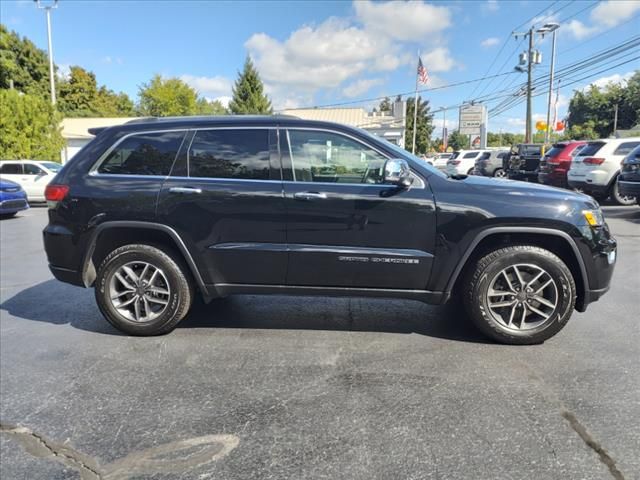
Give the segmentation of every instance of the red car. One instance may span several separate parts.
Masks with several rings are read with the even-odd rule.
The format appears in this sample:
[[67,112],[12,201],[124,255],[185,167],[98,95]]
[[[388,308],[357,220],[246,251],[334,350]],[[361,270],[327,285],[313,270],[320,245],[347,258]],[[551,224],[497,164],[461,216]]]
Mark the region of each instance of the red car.
[[564,188],[568,188],[567,175],[572,160],[586,143],[585,141],[568,141],[553,144],[552,148],[547,152],[541,160],[539,167],[538,178],[539,183]]

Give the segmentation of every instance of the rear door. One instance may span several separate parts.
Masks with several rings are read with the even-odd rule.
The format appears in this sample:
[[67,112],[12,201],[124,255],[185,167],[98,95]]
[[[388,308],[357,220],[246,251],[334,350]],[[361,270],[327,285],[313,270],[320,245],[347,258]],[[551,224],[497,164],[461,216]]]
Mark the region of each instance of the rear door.
[[2,161],[0,164],[0,178],[12,181],[21,185],[24,190],[25,185],[25,181],[23,179],[23,167],[22,163],[18,162]]
[[361,140],[336,131],[293,128],[281,131],[281,149],[283,156],[284,189],[287,208],[287,235],[289,254],[287,285],[368,288],[425,289],[432,265],[435,237],[435,208],[433,196],[425,180],[415,175],[412,187],[404,189],[382,183],[381,170],[387,157],[384,153]]
[[32,200],[44,200],[44,194],[46,186],[49,183],[50,177],[45,170],[35,163],[24,163],[23,166],[24,169],[23,184],[28,197]]
[[170,176],[164,182],[160,193],[157,212],[159,220],[174,229],[181,237],[194,256],[205,282],[210,285],[243,284],[284,284],[287,263],[285,220],[280,163],[277,148],[277,129],[265,127],[219,127],[194,130],[189,135]]

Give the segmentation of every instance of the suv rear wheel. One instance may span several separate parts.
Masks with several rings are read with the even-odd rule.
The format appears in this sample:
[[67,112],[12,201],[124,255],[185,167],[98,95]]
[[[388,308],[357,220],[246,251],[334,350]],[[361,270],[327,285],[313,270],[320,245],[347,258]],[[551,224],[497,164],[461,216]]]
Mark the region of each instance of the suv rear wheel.
[[133,244],[121,247],[110,253],[104,260],[98,270],[95,287],[95,294],[98,306],[105,318],[116,328],[130,335],[158,335],[170,332],[188,312],[193,298],[193,289],[181,263],[164,251],[154,246],[141,244]]
[[507,177],[507,173],[501,168],[499,168],[494,171],[493,176],[499,178],[503,178]]
[[553,253],[540,247],[528,245],[518,245],[499,249],[491,252],[481,258],[466,278],[465,290],[465,307],[475,325],[486,335],[500,342],[510,344],[537,344],[549,339],[561,330],[567,323],[573,311],[576,298],[576,286],[571,272],[564,262]]
[[636,202],[636,197],[622,195],[619,190],[619,186],[617,181],[614,181],[611,190],[611,198],[619,205],[634,205]]

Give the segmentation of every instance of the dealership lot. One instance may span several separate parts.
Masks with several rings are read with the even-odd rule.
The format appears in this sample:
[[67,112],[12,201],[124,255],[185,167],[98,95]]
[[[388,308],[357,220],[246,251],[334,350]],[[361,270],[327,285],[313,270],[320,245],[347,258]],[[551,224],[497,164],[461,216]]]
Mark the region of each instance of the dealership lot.
[[640,478],[640,439],[636,420],[640,417],[640,375],[636,366],[640,353],[637,294],[640,259],[640,207],[604,207],[607,219],[619,243],[619,260],[610,293],[583,314],[576,313],[564,331],[545,344],[531,347],[509,347],[488,342],[466,323],[457,309],[396,300],[238,296],[199,306],[171,335],[139,339],[120,334],[100,316],[91,292],[54,281],[48,271],[40,234],[46,222],[46,208],[34,208],[0,224],[0,418],[1,478],[194,478],[198,479],[291,478],[538,478]]

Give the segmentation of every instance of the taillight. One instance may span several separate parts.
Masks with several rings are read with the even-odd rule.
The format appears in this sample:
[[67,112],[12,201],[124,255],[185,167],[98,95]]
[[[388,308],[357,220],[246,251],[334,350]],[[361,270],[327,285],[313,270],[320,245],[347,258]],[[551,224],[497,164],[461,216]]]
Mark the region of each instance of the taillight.
[[583,160],[584,165],[585,164],[596,165],[601,165],[606,160],[603,158],[592,157],[588,157]]
[[52,208],[56,206],[58,202],[62,201],[65,198],[69,191],[69,185],[58,185],[48,184],[45,189],[45,198],[47,202],[49,207]]

